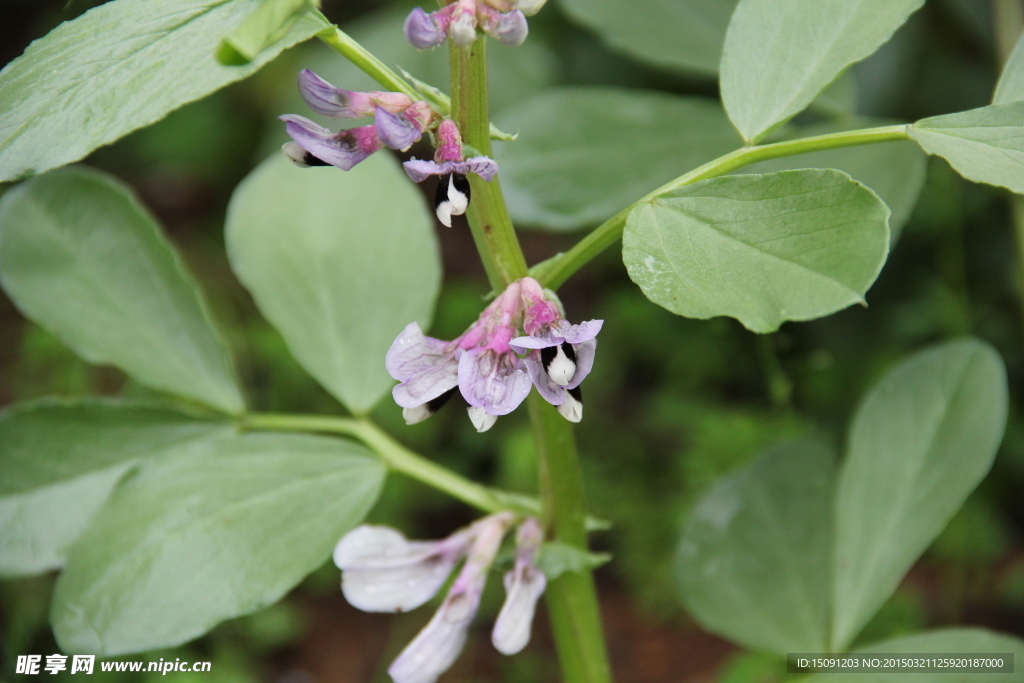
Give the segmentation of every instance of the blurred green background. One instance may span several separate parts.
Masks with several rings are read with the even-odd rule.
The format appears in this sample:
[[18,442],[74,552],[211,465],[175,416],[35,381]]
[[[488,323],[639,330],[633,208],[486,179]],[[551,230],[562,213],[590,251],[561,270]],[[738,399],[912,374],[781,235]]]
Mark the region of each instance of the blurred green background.
[[[970,333],[994,343],[1007,362],[1012,397],[1010,423],[994,469],[862,635],[863,641],[949,624],[983,625],[1024,636],[1024,418],[1024,300],[1007,192],[966,182],[942,161],[931,157],[921,198],[868,299],[870,308],[855,307],[814,323],[786,323],[778,333],[758,337],[730,319],[696,321],[679,318],[648,302],[629,279],[614,247],[568,282],[560,293],[572,320],[605,318],[597,364],[587,386],[587,417],[577,431],[592,511],[615,524],[593,540],[615,560],[597,572],[613,664],[620,682],[773,681],[780,677],[777,661],[744,652],[700,630],[681,609],[670,564],[679,530],[692,504],[718,476],[737,468],[769,444],[817,429],[840,443],[853,407],[871,384],[900,358],[927,343]],[[85,160],[131,183],[162,222],[207,291],[238,355],[256,410],[338,413],[342,408],[301,369],[228,269],[222,235],[225,207],[237,182],[285,139],[278,113],[307,113],[293,86],[299,68],[311,66],[344,88],[370,87],[367,79],[317,43],[290,50],[255,76],[181,109]],[[386,664],[430,616],[429,608],[397,617],[358,613],[341,599],[336,568],[326,564],[279,604],[263,612],[222,625],[198,642],[150,656],[213,661],[213,674],[172,674],[175,680],[309,682],[387,681]],[[931,0],[875,55],[854,68],[856,113],[907,120],[987,105],[998,74],[995,21],[988,1]],[[612,85],[714,97],[714,79],[652,67],[615,51],[553,1],[530,22],[531,39],[520,51],[494,49],[493,118],[543,89],[571,84]],[[374,417],[415,449],[469,476],[515,490],[534,489],[534,460],[525,410],[504,418],[486,435],[476,435],[462,411],[448,407],[426,423],[406,428],[397,407],[385,400]],[[146,394],[118,371],[85,365],[51,335],[24,319],[0,293],[0,405],[46,395]],[[489,646],[489,627],[502,595],[493,580],[467,650],[443,681],[518,682],[557,680],[557,665],[544,618],[538,619],[533,645],[522,655],[505,659]],[[432,84],[448,89],[443,52],[418,55],[402,43],[401,22],[409,2],[324,1],[324,13],[370,47]],[[46,621],[53,576],[0,583],[1,679],[13,672],[15,654],[58,652]],[[488,288],[468,231],[438,227],[447,276],[432,334],[455,337],[477,316]],[[393,476],[370,521],[392,523],[414,537],[439,537],[470,520],[474,512],[423,486]],[[7,1],[0,3],[0,61],[7,64],[33,39],[99,3]],[[523,243],[532,264],[572,245],[581,234],[523,228]],[[616,129],[592,144],[613,147]],[[119,681],[150,679],[121,673],[108,675]]]

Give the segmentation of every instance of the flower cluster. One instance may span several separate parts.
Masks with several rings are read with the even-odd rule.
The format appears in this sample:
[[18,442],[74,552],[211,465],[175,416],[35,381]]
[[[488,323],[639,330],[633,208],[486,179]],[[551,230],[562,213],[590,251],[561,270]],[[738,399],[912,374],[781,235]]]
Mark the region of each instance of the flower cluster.
[[406,150],[421,137],[436,116],[426,101],[415,102],[405,94],[392,92],[356,92],[344,90],[329,83],[309,69],[303,69],[298,80],[300,93],[311,109],[317,113],[335,118],[351,119],[374,116],[374,124],[342,130],[335,133],[302,116],[289,114],[280,117],[293,141],[285,144],[283,150],[298,166],[332,165],[347,171],[384,146],[398,150]]
[[[341,539],[334,551],[334,562],[342,571],[342,590],[347,600],[355,607],[368,612],[404,612],[422,605],[435,596],[461,560],[465,561],[442,604],[430,621],[401,653],[388,670],[395,683],[432,683],[453,664],[465,644],[468,629],[477,611],[488,573],[506,533],[515,521],[512,513],[503,512],[486,517],[442,540],[429,542],[407,540],[401,533],[388,527],[365,525],[356,528]],[[517,534],[515,567],[503,577],[507,596],[493,629],[492,642],[501,653],[511,655],[520,651],[528,644],[536,604],[546,588],[546,577],[535,565],[536,556],[544,537],[539,521],[531,518],[521,522]]]
[[533,383],[545,400],[558,407],[559,413],[575,423],[582,419],[582,397],[580,385],[592,368],[597,344],[596,337],[604,321],[592,320],[575,326],[565,320],[556,300],[532,278],[526,277],[512,283],[490,304],[464,334],[450,342],[425,336],[417,323],[410,323],[396,339],[386,355],[386,365],[391,376],[400,382],[393,390],[394,400],[401,406],[407,423],[413,424],[429,417],[458,390],[469,406],[469,415],[477,431],[487,431],[499,416],[508,414],[523,402]]
[[526,16],[534,14],[545,4],[546,0],[455,0],[441,9],[429,14],[421,8],[415,8],[405,21],[404,32],[407,40],[417,49],[428,49],[441,44],[450,36],[455,45],[462,47],[468,46],[476,40],[478,27],[500,42],[511,47],[519,46],[525,41],[528,31]]

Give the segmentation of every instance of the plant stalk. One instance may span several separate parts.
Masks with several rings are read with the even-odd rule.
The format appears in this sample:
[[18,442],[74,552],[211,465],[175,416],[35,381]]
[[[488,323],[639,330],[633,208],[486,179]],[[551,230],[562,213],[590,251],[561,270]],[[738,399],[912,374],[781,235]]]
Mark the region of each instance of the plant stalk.
[[[581,473],[570,425],[534,391],[528,399],[539,463],[542,516],[549,530],[558,541],[586,549],[586,520]],[[565,683],[610,683],[611,679],[596,592],[591,571],[568,572],[548,585],[546,596],[553,633]],[[497,176],[489,183],[471,174],[470,179],[472,198],[467,214],[475,241],[494,291],[499,293],[509,283],[529,273],[503,197]],[[481,38],[465,49],[450,44],[452,114],[466,143],[485,155],[490,155],[490,141],[487,93],[486,40]]]
[[750,164],[769,159],[834,148],[908,139],[907,125],[897,125],[829,134],[738,149],[669,182],[628,206],[591,232],[567,252],[539,264],[531,272],[546,288],[557,289],[581,267],[621,238],[628,216],[639,204],[647,202],[660,195],[700,181],[724,175]]
[[[513,227],[501,189],[499,175],[488,182],[473,173],[469,178],[472,198],[467,213],[469,224],[492,288],[496,292],[502,292],[508,284],[528,274],[527,265]],[[465,143],[473,147],[482,155],[491,156],[486,54],[486,40],[481,38],[464,49],[451,44],[450,57],[452,99],[451,116],[458,126]]]

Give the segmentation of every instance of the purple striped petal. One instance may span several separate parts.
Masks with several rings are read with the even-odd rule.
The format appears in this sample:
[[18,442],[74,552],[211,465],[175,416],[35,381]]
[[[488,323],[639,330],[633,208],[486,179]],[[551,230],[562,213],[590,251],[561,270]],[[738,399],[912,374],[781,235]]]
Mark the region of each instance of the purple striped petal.
[[296,115],[285,115],[278,118],[286,122],[287,132],[297,144],[308,152],[321,160],[344,170],[349,170],[370,155],[382,148],[382,144],[377,136],[376,129],[373,125],[344,130],[336,134],[303,117]]
[[482,348],[478,348],[463,353],[458,366],[458,383],[462,394],[469,405],[483,408],[488,415],[504,415],[511,412],[522,403],[528,394],[532,383],[528,371],[521,361],[510,353],[499,354]]
[[404,162],[403,166],[407,174],[413,182],[418,183],[422,182],[428,177],[434,175],[444,175],[452,171],[450,161],[443,164],[437,164],[435,161],[414,159],[409,161]]
[[476,156],[461,162],[453,162],[453,169],[465,175],[470,172],[475,173],[487,181],[490,181],[498,171],[498,164],[492,159],[485,156]]
[[576,370],[571,380],[566,387],[568,389],[574,389],[578,387],[592,370],[596,353],[597,339],[590,340],[574,346],[574,350],[576,354]]
[[376,125],[378,136],[388,148],[405,151],[422,137],[422,131],[416,124],[401,114],[394,114],[381,107],[376,107]]
[[441,44],[447,37],[446,28],[435,16],[426,12],[421,8],[417,7],[406,18],[403,29],[407,41],[419,50],[428,49]]
[[310,69],[304,69],[300,72],[298,83],[300,93],[307,104],[312,110],[320,114],[336,118],[359,118],[373,115],[376,105],[369,93],[348,91],[338,88],[324,80]]

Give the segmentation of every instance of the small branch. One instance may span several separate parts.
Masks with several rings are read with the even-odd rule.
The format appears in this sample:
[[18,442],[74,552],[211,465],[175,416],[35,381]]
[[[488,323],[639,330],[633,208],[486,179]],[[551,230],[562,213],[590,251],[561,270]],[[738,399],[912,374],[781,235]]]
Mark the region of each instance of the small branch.
[[257,431],[285,431],[330,433],[353,437],[372,449],[389,468],[451,495],[455,498],[489,513],[510,510],[523,514],[537,514],[540,509],[539,502],[528,497],[499,492],[476,483],[406,448],[369,420],[329,416],[258,413],[245,416],[240,423],[243,429]]
[[557,289],[580,268],[620,238],[630,212],[639,205],[667,192],[704,180],[724,175],[748,165],[764,160],[835,148],[907,139],[907,124],[836,133],[738,149],[700,167],[660,187],[624,209],[591,232],[566,253],[539,264],[532,273],[546,288]]

